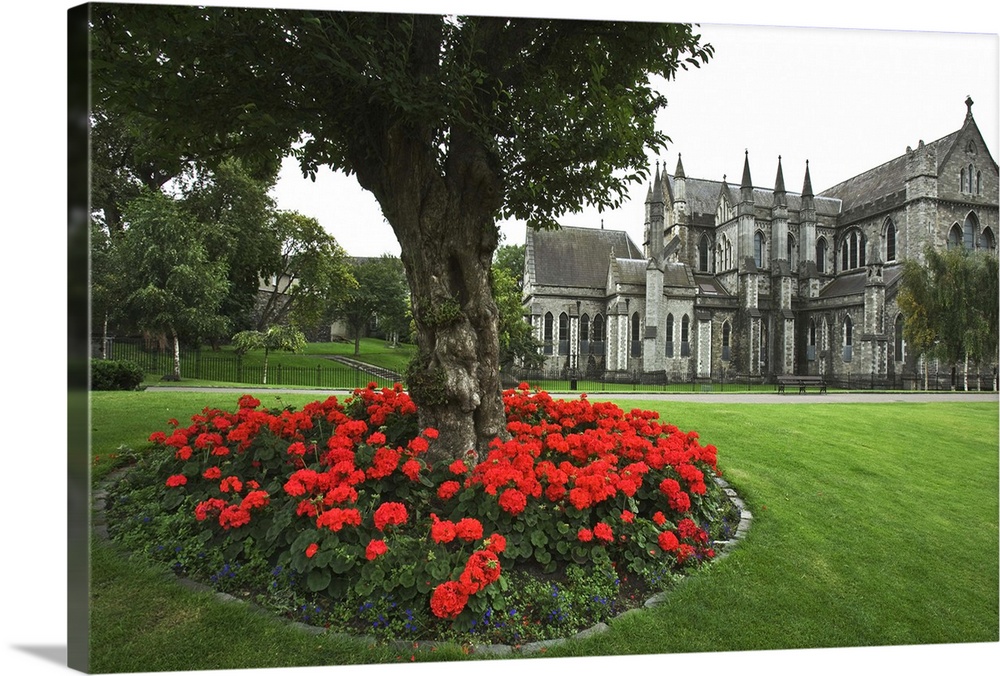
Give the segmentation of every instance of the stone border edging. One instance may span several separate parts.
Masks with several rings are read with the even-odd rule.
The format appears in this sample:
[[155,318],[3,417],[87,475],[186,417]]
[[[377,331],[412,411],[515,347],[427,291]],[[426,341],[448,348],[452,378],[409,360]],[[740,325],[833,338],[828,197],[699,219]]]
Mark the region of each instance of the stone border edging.
[[[211,593],[222,603],[243,603],[253,611],[313,635],[327,634],[331,637],[355,641],[369,645],[380,643],[375,637],[338,632],[281,617],[262,607],[224,592],[218,592],[208,585],[165,571],[164,576],[193,591]],[[470,648],[470,653],[496,656],[540,653],[571,641],[585,638],[602,633],[610,627],[607,623],[600,622],[571,636],[532,642],[517,646],[502,644],[473,644]],[[752,514],[733,488],[722,477],[715,476],[714,481],[724,491],[730,502],[740,510],[740,519],[736,532],[729,540],[712,542],[716,549],[716,555],[710,563],[714,564],[723,559],[745,538],[753,519]],[[105,512],[108,490],[131,470],[131,466],[125,466],[109,473],[92,493],[91,528],[94,535],[111,544]],[[396,640],[385,643],[390,647],[400,651],[415,650],[430,650],[454,644],[453,642]],[[665,602],[671,590],[666,590],[653,595],[640,606],[621,613],[609,619],[611,623],[659,605]]]

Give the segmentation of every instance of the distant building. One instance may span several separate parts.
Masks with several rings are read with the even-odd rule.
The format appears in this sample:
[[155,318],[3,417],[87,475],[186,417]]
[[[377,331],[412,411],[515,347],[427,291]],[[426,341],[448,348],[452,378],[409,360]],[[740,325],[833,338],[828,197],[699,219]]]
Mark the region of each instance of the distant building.
[[718,380],[736,374],[766,381],[780,374],[819,374],[829,378],[868,377],[879,382],[914,374],[916,366],[902,336],[903,319],[896,302],[903,259],[922,259],[924,246],[985,249],[996,255],[998,224],[998,169],[973,118],[971,97],[960,130],[917,148],[820,193],[814,193],[807,161],[800,193],[786,191],[780,156],[772,189],[754,186],[747,153],[740,185],[686,176],[679,155],[673,175],[657,169],[646,198],[645,237],[641,249],[624,232],[583,228],[526,232],[525,312],[546,357],[546,370],[596,375],[608,373],[659,374],[672,381]]

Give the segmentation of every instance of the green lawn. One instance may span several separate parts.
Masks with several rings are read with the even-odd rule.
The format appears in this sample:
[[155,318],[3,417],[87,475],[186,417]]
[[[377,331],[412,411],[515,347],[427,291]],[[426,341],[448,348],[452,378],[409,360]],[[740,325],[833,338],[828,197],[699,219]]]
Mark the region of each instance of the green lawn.
[[[738,489],[755,516],[748,538],[730,556],[694,576],[670,594],[667,604],[613,622],[608,632],[547,650],[548,656],[575,656],[998,641],[998,612],[998,413],[996,404],[962,403],[743,405],[716,404],[708,397],[703,404],[625,400],[623,408],[651,408],[683,429],[697,429],[703,442],[716,444],[725,478]],[[304,635],[247,611],[183,589],[160,573],[95,544],[92,571],[92,672],[139,671],[409,661],[411,653],[364,645],[342,638]],[[109,457],[122,444],[142,448],[150,431],[164,428],[168,417],[183,419],[205,406],[234,407],[236,395],[173,392],[93,393],[92,404],[93,476],[101,477],[116,460]],[[285,394],[259,396],[265,405],[302,405],[315,397]],[[458,648],[416,655],[416,660],[465,659]]]

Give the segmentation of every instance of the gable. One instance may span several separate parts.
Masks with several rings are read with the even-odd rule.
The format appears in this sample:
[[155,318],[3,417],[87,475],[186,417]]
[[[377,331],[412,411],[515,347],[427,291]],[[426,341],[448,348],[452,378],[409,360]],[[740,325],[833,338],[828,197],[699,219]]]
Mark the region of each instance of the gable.
[[606,288],[609,262],[613,251],[615,257],[630,260],[644,260],[641,251],[625,232],[592,228],[565,227],[557,230],[545,231],[527,230],[526,243],[531,254],[526,261],[534,284],[547,286],[589,288]]

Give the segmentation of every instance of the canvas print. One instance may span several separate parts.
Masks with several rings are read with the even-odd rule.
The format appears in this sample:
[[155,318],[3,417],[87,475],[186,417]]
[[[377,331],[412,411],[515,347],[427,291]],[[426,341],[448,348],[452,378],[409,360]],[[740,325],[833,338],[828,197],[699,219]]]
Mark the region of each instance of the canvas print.
[[352,9],[95,3],[70,9],[71,93],[71,193],[85,206],[70,221],[71,254],[88,273],[71,319],[70,422],[86,427],[90,445],[70,454],[69,667],[92,674],[408,664],[400,669],[569,668],[571,657],[704,665],[734,650],[751,662],[774,651],[997,644],[998,636],[998,78],[997,35],[791,28],[595,18],[375,12]]

